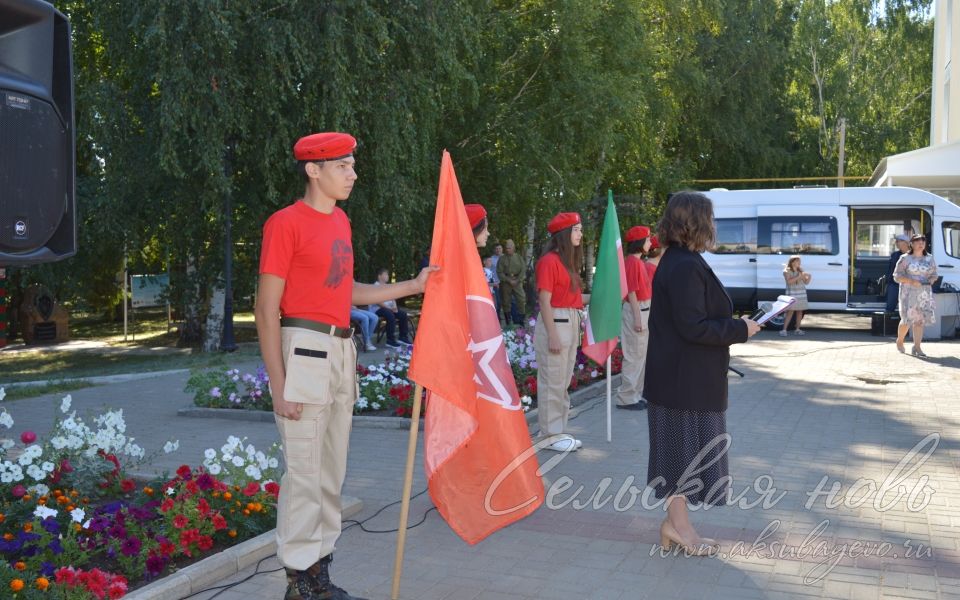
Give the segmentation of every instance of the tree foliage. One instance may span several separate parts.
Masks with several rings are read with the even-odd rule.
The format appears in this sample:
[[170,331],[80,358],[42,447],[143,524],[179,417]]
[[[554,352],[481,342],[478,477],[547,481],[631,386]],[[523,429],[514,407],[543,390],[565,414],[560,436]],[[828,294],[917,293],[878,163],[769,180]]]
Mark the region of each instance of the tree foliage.
[[73,24],[81,249],[73,260],[23,271],[21,279],[47,281],[59,295],[105,312],[118,303],[117,277],[125,254],[133,272],[170,272],[173,301],[190,324],[183,335],[198,337],[215,287],[222,285],[227,198],[232,205],[235,298],[242,301],[254,294],[261,226],[267,216],[303,192],[290,152],[297,137],[318,130],[345,130],[357,136],[358,185],[344,207],[352,221],[358,280],[371,280],[375,269],[386,265],[402,278],[413,273],[429,242],[441,150],[451,150],[465,199],[486,204],[495,236],[539,245],[546,220],[557,210],[578,210],[597,228],[607,187],[616,191],[623,224],[655,221],[668,192],[702,178],[828,175],[836,171],[839,119],[847,121],[847,174],[868,175],[882,156],[923,146],[928,136],[932,33],[928,0],[419,0],[57,0]]

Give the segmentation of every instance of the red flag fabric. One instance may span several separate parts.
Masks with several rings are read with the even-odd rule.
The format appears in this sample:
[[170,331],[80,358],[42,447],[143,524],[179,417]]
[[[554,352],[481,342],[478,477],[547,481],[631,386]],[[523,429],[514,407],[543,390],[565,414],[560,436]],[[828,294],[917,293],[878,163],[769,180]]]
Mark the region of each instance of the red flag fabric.
[[449,152],[443,152],[430,262],[441,267],[428,280],[408,376],[427,390],[424,442],[425,469],[431,498],[446,522],[464,540],[473,545],[492,533],[534,512],[543,502],[544,492],[515,380],[507,358],[503,336],[464,207]]

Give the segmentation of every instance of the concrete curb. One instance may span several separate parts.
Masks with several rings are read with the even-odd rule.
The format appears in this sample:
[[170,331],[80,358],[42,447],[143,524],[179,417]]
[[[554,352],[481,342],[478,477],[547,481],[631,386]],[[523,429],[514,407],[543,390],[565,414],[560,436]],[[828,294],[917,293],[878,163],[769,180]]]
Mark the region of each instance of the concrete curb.
[[[273,413],[265,411],[222,408],[186,407],[177,410],[177,416],[197,418],[219,418],[231,420],[262,422],[270,422],[274,421]],[[396,429],[409,430],[411,423],[411,418],[355,415],[353,421],[353,428],[380,429]],[[605,385],[605,380],[601,379],[581,388],[570,394],[571,405],[574,409],[596,393],[596,387]],[[532,409],[524,415],[528,424],[535,423],[537,416],[537,409]],[[619,384],[619,373],[611,379],[611,388],[614,394]]]
[[[128,594],[123,597],[133,600],[178,600],[200,592],[233,576],[243,570],[276,553],[276,531],[271,530],[184,568]],[[363,502],[357,498],[343,497],[342,519],[349,519],[363,510]]]
[[18,387],[41,386],[56,383],[85,382],[95,385],[106,384],[137,380],[189,372],[189,369],[173,369],[175,370],[153,371],[138,373],[119,374],[103,376],[85,377],[29,381],[25,382],[0,383],[0,387],[11,389]]

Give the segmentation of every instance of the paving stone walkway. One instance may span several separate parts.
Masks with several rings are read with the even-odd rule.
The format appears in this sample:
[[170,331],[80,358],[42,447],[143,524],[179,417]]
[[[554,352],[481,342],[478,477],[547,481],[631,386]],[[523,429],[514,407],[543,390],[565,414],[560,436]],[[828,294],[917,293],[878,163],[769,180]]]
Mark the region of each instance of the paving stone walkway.
[[[572,426],[585,448],[563,457],[540,455],[541,463],[557,457],[545,474],[547,504],[531,516],[471,547],[457,538],[437,514],[426,493],[412,500],[410,521],[426,520],[408,533],[401,597],[407,599],[504,599],[577,598],[603,599],[900,598],[960,599],[960,341],[925,342],[926,361],[897,353],[891,338],[872,337],[862,322],[808,317],[808,336],[782,338],[769,330],[733,350],[733,365],[747,374],[743,379],[731,375],[728,426],[731,435],[730,470],[741,504],[693,513],[700,531],[723,542],[720,557],[660,556],[657,532],[664,510],[644,497],[648,440],[646,413],[614,411],[613,443],[605,442],[605,407],[599,394],[578,407]],[[197,463],[205,448],[221,446],[227,435],[247,436],[258,447],[278,439],[273,423],[177,417],[175,412],[191,402],[182,390],[186,375],[175,374],[73,391],[74,406],[91,409],[104,405],[124,408],[129,430],[149,449],[179,438],[180,451],[157,459],[154,469],[172,469],[183,462]],[[362,520],[399,498],[407,437],[405,430],[354,428],[345,493],[363,500]],[[396,534],[367,533],[353,526],[342,535],[333,569],[334,581],[353,593],[373,599],[389,599]],[[281,598],[284,584],[280,572],[256,575],[231,588],[194,595],[199,599]],[[8,403],[18,424],[43,430],[59,404],[59,398],[45,397]],[[364,524],[369,530],[397,527],[398,505]],[[426,488],[419,455],[413,492]],[[276,559],[267,559],[259,569],[277,569]],[[253,575],[252,568],[222,584]]]

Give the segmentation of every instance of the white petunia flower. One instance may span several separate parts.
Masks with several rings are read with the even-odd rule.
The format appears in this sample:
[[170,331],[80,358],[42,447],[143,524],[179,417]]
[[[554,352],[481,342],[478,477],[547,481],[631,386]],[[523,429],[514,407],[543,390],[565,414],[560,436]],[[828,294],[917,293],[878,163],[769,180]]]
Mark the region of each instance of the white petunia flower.
[[220,465],[215,463],[213,463],[208,467],[208,471],[211,475],[215,476],[220,474],[222,469]]
[[175,492],[174,488],[170,487],[169,487],[165,489],[165,494],[168,495],[173,495]]
[[175,451],[179,448],[179,440],[174,441],[167,441],[165,444],[163,449],[166,454],[169,454]]
[[237,467],[239,467],[243,466],[245,461],[244,461],[242,457],[238,456],[234,456],[232,460],[232,464]]
[[84,510],[80,508],[76,508],[70,512],[70,516],[74,522],[79,523],[83,522],[85,515]]
[[39,504],[32,514],[42,520],[48,517],[56,517],[59,511],[47,507]]
[[205,450],[204,455],[207,460],[214,460],[216,457],[216,452],[214,449],[210,448]]
[[66,413],[70,410],[70,408],[72,401],[72,395],[67,394],[62,400],[60,408],[61,412]]

